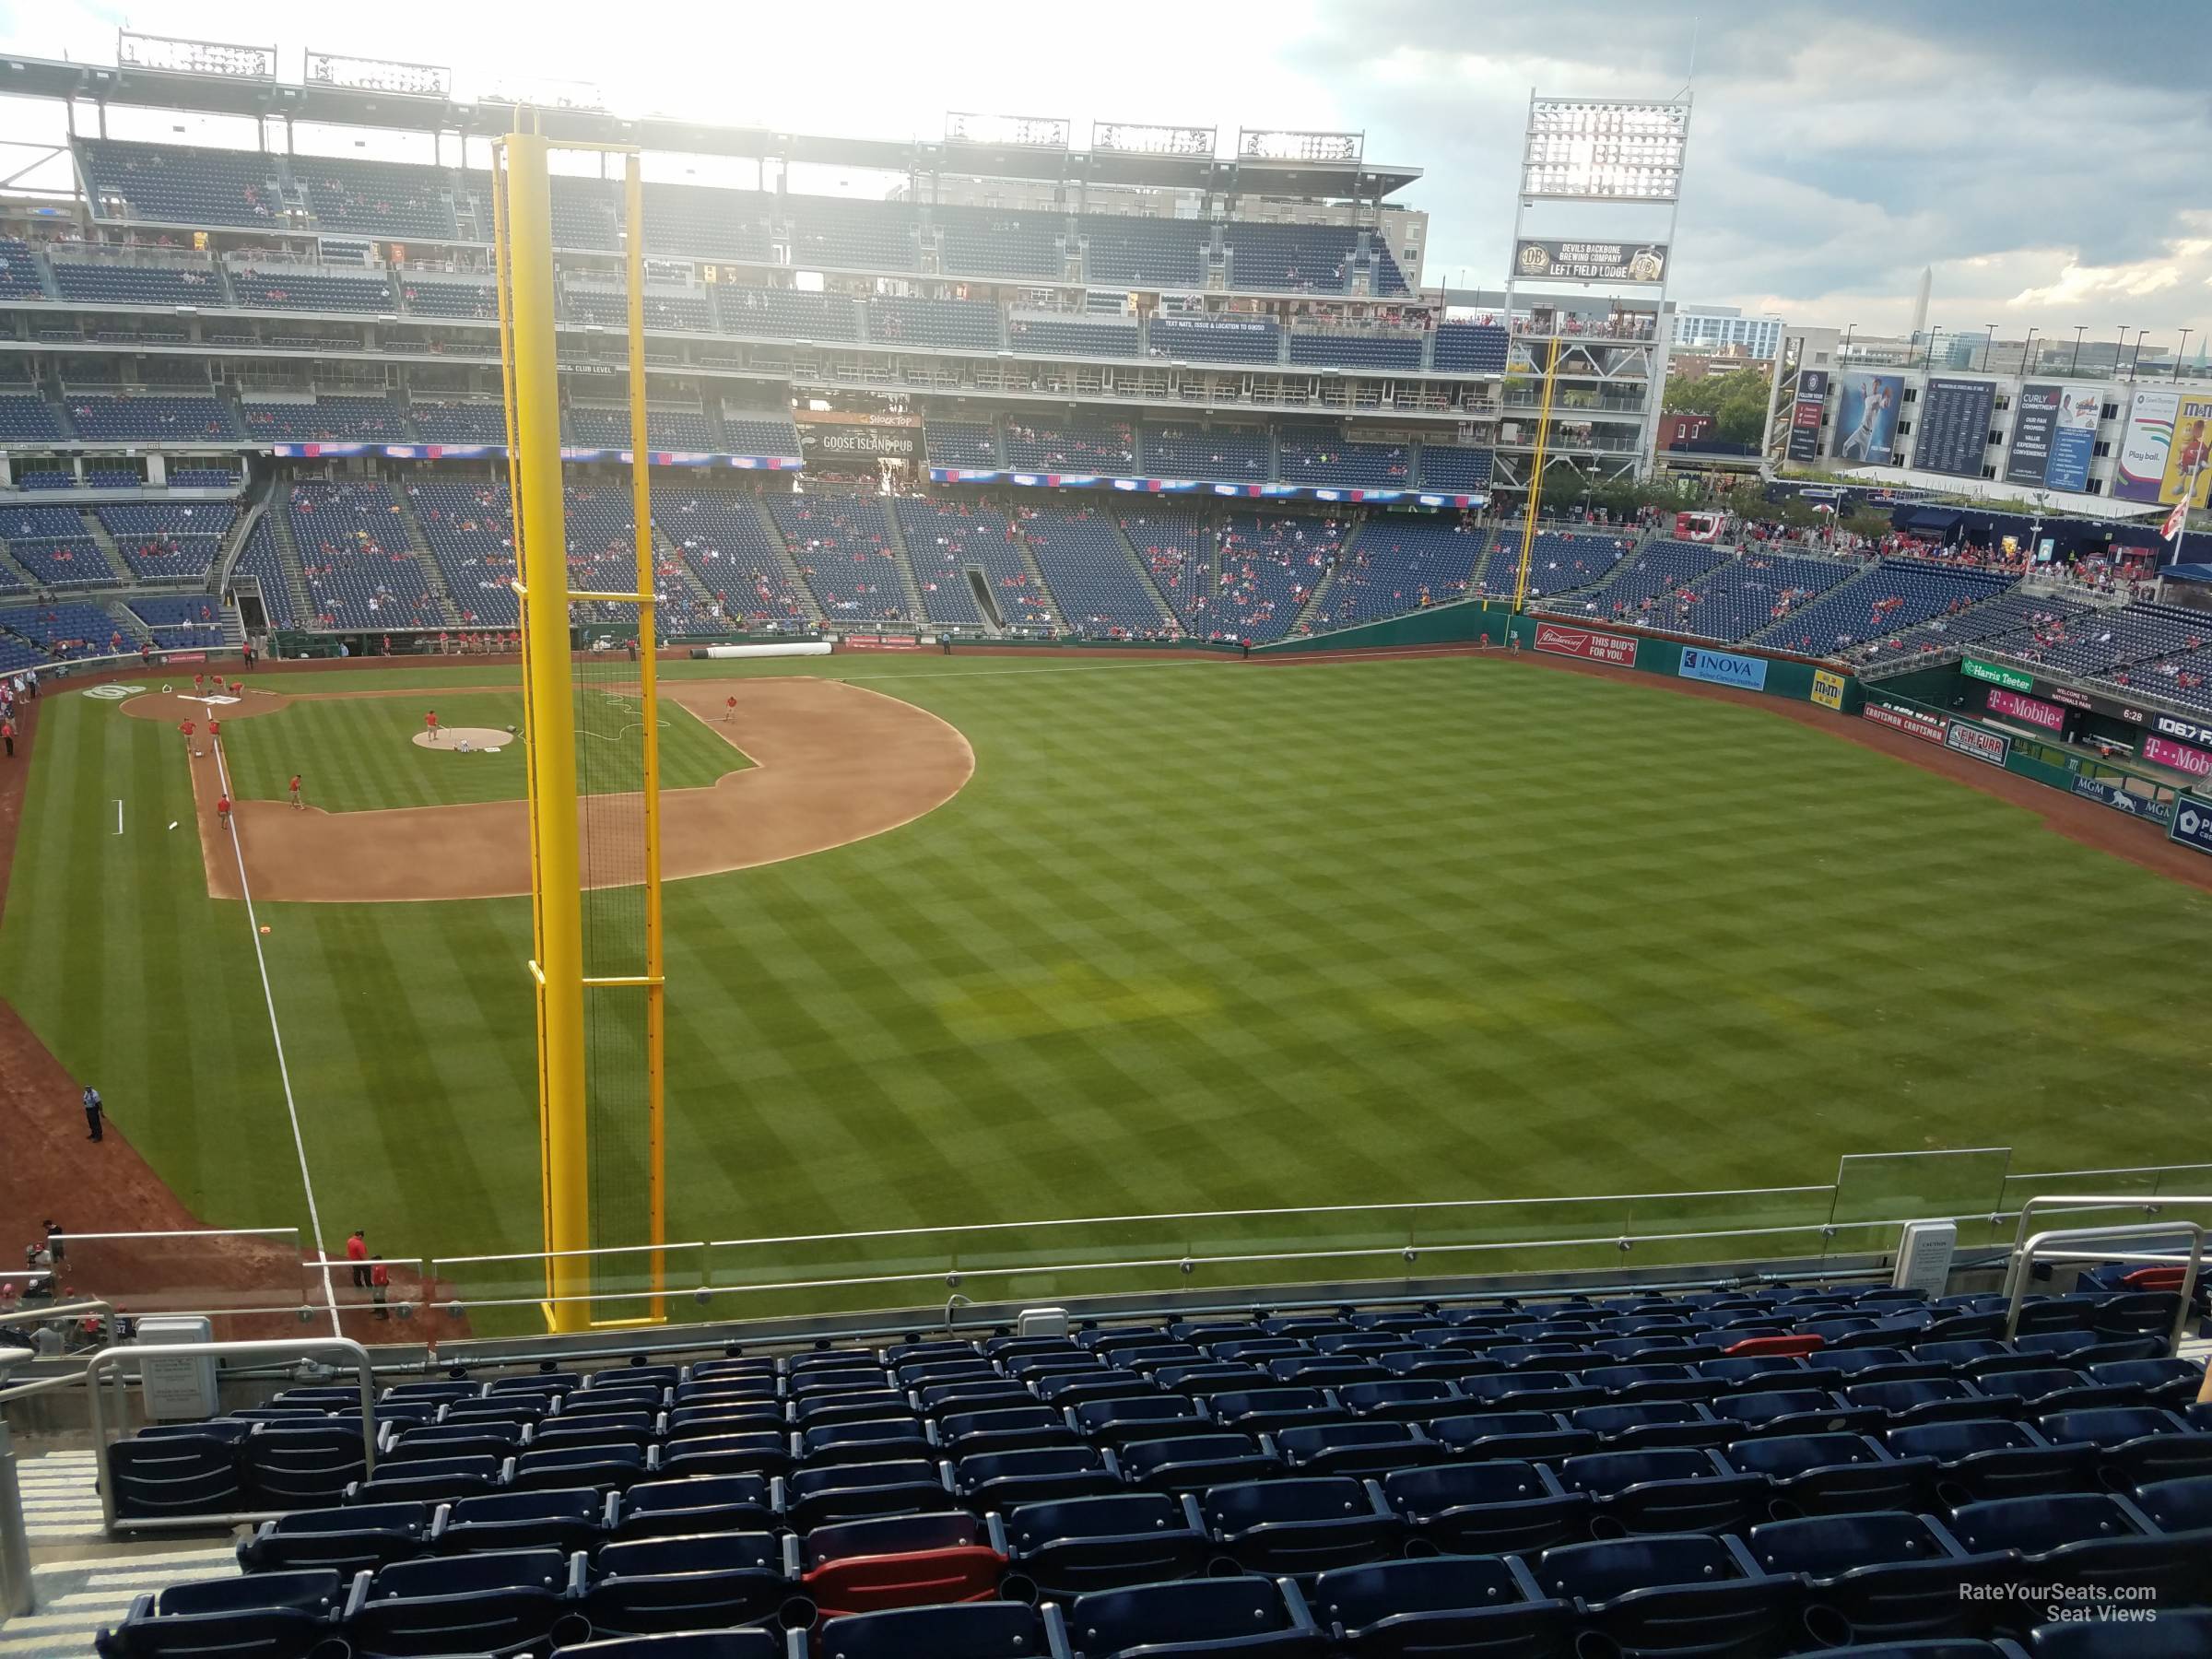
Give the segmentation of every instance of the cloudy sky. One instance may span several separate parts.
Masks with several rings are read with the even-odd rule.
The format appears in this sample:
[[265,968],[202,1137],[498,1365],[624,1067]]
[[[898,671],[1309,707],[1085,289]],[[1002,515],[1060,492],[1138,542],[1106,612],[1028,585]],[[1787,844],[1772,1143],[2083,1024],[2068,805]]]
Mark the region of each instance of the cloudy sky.
[[[1676,296],[1869,332],[1902,328],[1921,266],[1936,267],[1933,324],[2008,335],[2147,329],[2154,345],[2212,326],[2212,15],[2202,0],[2133,0],[2124,8],[2061,0],[1829,0],[1828,4],[1569,0],[1510,8],[1483,0],[1209,0],[1200,7],[885,4],[677,6],[661,1],[429,4],[410,0],[306,11],[287,0],[227,0],[129,6],[0,0],[0,37],[15,52],[112,62],[115,28],[280,45],[284,75],[298,76],[300,47],[449,64],[465,95],[532,79],[589,82],[617,109],[891,137],[939,135],[947,108],[1066,116],[1080,143],[1091,120],[1150,121],[1241,126],[1363,129],[1370,157],[1427,170],[1405,200],[1432,214],[1429,281],[1500,282],[1512,227],[1513,167],[1527,96],[1667,97],[1692,84],[1697,101],[1677,252]],[[0,111],[0,137],[33,138],[52,111]],[[1648,219],[1565,227],[1566,234],[1653,234]]]

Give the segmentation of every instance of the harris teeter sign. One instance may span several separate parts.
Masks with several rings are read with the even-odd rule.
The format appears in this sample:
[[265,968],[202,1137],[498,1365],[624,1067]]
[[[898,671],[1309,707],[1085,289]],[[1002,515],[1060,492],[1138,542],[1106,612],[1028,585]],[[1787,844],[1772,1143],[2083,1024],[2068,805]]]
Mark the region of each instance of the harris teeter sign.
[[1959,665],[1962,673],[1969,677],[2015,691],[2030,693],[2035,688],[2034,677],[2011,668],[1986,662],[1970,655],[1962,658]]

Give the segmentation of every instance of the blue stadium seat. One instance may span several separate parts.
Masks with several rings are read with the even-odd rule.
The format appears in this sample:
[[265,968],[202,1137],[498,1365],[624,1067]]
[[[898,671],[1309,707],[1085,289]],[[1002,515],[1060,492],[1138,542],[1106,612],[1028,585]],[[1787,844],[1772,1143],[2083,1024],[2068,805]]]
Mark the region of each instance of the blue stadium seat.
[[2212,1533],[2212,1476],[2194,1476],[2149,1483],[2136,1488],[2132,1496],[2138,1508],[2164,1533],[2200,1532]]
[[791,1594],[781,1539],[767,1532],[726,1532],[712,1534],[630,1539],[605,1545],[594,1559],[580,1611],[594,1636],[674,1632],[743,1625],[772,1617]]
[[1120,1445],[1119,1455],[1131,1484],[1173,1493],[1196,1491],[1211,1486],[1265,1477],[1281,1471],[1281,1465],[1249,1434],[1217,1432],[1201,1435],[1179,1435],[1167,1439],[1128,1441]]
[[1311,1611],[1352,1659],[1418,1659],[1423,1655],[1462,1655],[1478,1659],[1566,1659],[1572,1650],[1573,1625],[1569,1606],[1545,1596],[1524,1563],[1512,1556],[1469,1557],[1441,1556],[1342,1568],[1321,1575],[1310,1594]]
[[[2074,1621],[2040,1626],[2030,1632],[2028,1647],[2032,1659],[2197,1659],[2212,1651],[2212,1610],[2167,1608],[2136,1609],[2126,1617],[2101,1621]],[[2148,1619],[2133,1616],[2148,1612]]]
[[242,1442],[240,1464],[249,1509],[285,1510],[329,1506],[342,1501],[347,1488],[366,1474],[359,1422],[348,1423],[335,1422],[296,1427],[263,1423]]
[[1308,1575],[1333,1568],[1382,1559],[1396,1550],[1402,1524],[1374,1486],[1348,1477],[1316,1476],[1250,1482],[1209,1488],[1198,1499],[1201,1516],[1215,1545],[1246,1571],[1273,1574]]
[[264,1523],[237,1547],[241,1570],[254,1573],[326,1567],[349,1576],[427,1552],[435,1512],[433,1506],[417,1501],[299,1511]]
[[1126,1493],[1018,1506],[1004,1519],[1011,1570],[1050,1594],[1077,1594],[1091,1589],[1182,1577],[1202,1571],[1213,1553],[1195,1499],[1151,1493]]
[[2195,1429],[2173,1413],[2147,1406],[2065,1412],[2037,1419],[2036,1428],[2056,1445],[2085,1444],[2095,1446],[2098,1465],[2112,1485],[2126,1488],[2147,1482],[2212,1474],[2212,1431]]
[[566,1659],[788,1659],[789,1645],[782,1630],[754,1628],[613,1638],[555,1646],[553,1653]]
[[1817,1643],[1833,1646],[1865,1641],[1972,1637],[1987,1633],[2006,1608],[1999,1591],[2011,1583],[2010,1559],[1999,1553],[1971,1557],[1941,1524],[1926,1516],[1887,1512],[1821,1516],[1772,1522],[1751,1529],[1746,1540],[1747,1550],[1766,1572],[1805,1580],[1804,1620],[1806,1632]]
[[1168,1659],[1231,1653],[1259,1659],[1322,1659],[1329,1647],[1292,1583],[1244,1575],[1099,1591],[1077,1596],[1065,1612],[1065,1641],[1071,1659]]
[[547,1640],[564,1613],[576,1607],[585,1569],[582,1557],[565,1558],[557,1550],[536,1549],[401,1561],[356,1578],[344,1615],[347,1639],[355,1654],[412,1659],[416,1656],[465,1653],[510,1653]]
[[2156,1603],[2170,1606],[2212,1606],[2212,1553],[2194,1534],[2163,1535],[2131,1501],[2115,1494],[2079,1492],[1995,1500],[1959,1506],[1947,1517],[1950,1530],[1970,1552],[2017,1551],[2036,1570],[2056,1575],[2050,1581],[2142,1596],[2147,1586]]
[[967,1506],[978,1512],[1004,1511],[1018,1505],[1118,1493],[1124,1488],[1112,1453],[1080,1445],[963,1456],[953,1465],[953,1489]]
[[711,1532],[759,1530],[774,1522],[774,1494],[768,1477],[740,1474],[660,1479],[635,1485],[620,1495],[616,1513],[615,1535],[623,1539]]
[[216,1432],[184,1432],[158,1438],[143,1434],[111,1445],[107,1451],[108,1475],[117,1517],[128,1519],[168,1519],[184,1515],[232,1513],[246,1509],[246,1491],[240,1471],[237,1440]]
[[1568,1490],[1589,1494],[1596,1504],[1598,1520],[1630,1534],[1736,1533],[1764,1512],[1770,1490],[1764,1475],[1736,1473],[1715,1453],[1692,1447],[1633,1452],[1606,1452],[1563,1459],[1557,1466],[1558,1478]]
[[1546,1550],[1532,1566],[1544,1594],[1575,1603],[1581,1622],[1626,1653],[1637,1654],[1745,1654],[1774,1652],[1790,1642],[1796,1625],[1796,1585],[1791,1578],[1767,1575],[1736,1538],[1676,1535],[1568,1545]]
[[1732,1469],[1767,1477],[1778,1512],[1820,1515],[1889,1511],[1920,1512],[1933,1501],[1937,1468],[1933,1457],[1899,1458],[1870,1437],[1853,1433],[1762,1438],[1733,1442],[1724,1449],[1724,1459]]
[[1564,1418],[1550,1412],[1520,1410],[1468,1414],[1431,1419],[1427,1431],[1452,1453],[1478,1459],[1535,1460],[1551,1461],[1600,1450],[1596,1430],[1571,1428]]
[[1362,1419],[1355,1422],[1292,1427],[1272,1436],[1273,1443],[1291,1471],[1303,1474],[1377,1475],[1434,1462],[1440,1448],[1409,1424],[1380,1419]]
[[553,1548],[568,1554],[595,1547],[606,1531],[607,1502],[603,1492],[589,1487],[534,1491],[502,1492],[465,1499],[440,1510],[430,1541],[438,1553],[470,1553],[497,1550]]
[[827,1620],[814,1635],[815,1650],[825,1659],[1038,1659],[1051,1651],[1043,1618],[1036,1608],[1003,1601],[896,1609],[842,1616]]
[[1905,1459],[1934,1459],[1939,1490],[1948,1501],[1971,1501],[2081,1489],[2094,1477],[2094,1451],[2088,1444],[2054,1445],[2033,1428],[1997,1418],[1904,1427],[1888,1432],[1884,1439],[1891,1452]]
[[175,1584],[154,1595],[138,1595],[122,1624],[98,1632],[95,1646],[104,1659],[300,1659],[333,1634],[346,1583],[335,1569],[316,1569]]
[[1587,1493],[1568,1491],[1549,1467],[1537,1463],[1500,1461],[1457,1464],[1393,1472],[1380,1483],[1385,1504],[1413,1532],[1441,1552],[1455,1554],[1516,1553],[1541,1549],[1586,1536],[1594,1504]]

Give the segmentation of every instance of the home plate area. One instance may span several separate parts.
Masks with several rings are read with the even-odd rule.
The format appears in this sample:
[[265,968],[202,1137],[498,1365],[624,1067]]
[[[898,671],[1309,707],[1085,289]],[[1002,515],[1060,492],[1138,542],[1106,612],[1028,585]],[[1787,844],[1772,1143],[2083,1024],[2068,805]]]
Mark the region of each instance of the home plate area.
[[421,731],[412,734],[411,742],[418,747],[465,754],[473,753],[498,754],[508,743],[519,741],[515,735],[500,728],[453,727]]

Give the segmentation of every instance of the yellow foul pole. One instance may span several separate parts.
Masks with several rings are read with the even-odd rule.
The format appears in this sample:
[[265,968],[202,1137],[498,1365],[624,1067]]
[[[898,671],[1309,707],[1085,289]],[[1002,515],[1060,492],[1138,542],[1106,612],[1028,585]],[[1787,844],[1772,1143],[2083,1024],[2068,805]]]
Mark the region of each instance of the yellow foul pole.
[[588,1143],[586,1131],[581,883],[567,551],[562,488],[547,142],[538,135],[512,133],[504,140],[513,416],[511,443],[519,485],[524,630],[528,644],[526,696],[531,724],[530,757],[536,794],[532,819],[537,954],[534,964],[542,1011],[538,1063],[543,1147],[549,1324],[558,1333],[588,1328],[590,1310]]
[[639,622],[638,640],[642,724],[641,751],[646,952],[647,1174],[653,1320],[665,1320],[665,1165],[664,1106],[665,1017],[665,961],[662,935],[660,768],[657,693],[655,575],[651,512],[644,324],[645,268],[641,156],[633,152],[625,156],[625,198],[628,238],[629,394]]
[[1541,343],[1545,355],[1545,371],[1524,524],[1524,547],[1517,570],[1512,610],[1507,623],[1510,639],[1513,618],[1521,613],[1524,601],[1537,522],[1559,345],[1557,340],[1547,338]]

